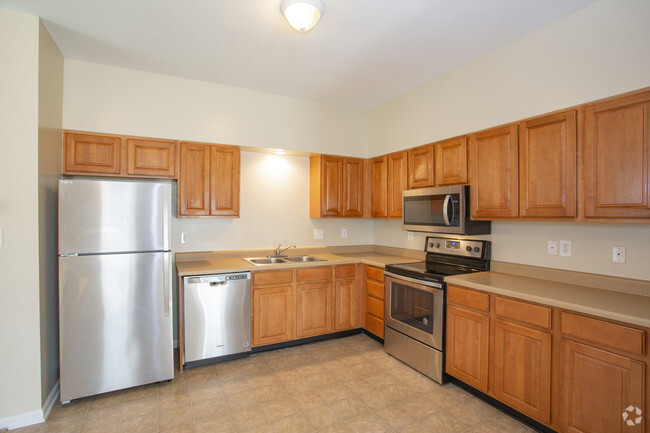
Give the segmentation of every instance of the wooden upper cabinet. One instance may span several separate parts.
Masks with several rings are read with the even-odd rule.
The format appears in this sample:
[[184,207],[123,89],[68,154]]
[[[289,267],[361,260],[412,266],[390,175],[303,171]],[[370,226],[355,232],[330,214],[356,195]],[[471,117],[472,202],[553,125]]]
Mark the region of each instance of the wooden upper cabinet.
[[180,173],[178,185],[178,216],[228,216],[235,217],[239,215],[239,191],[240,163],[239,148],[232,146],[223,146],[198,143],[188,143],[182,142],[180,146]]
[[118,175],[122,174],[122,138],[119,136],[75,133],[66,132],[64,139],[64,154],[63,161],[64,163],[63,172],[67,174],[85,174]]
[[127,146],[127,175],[133,175],[175,178],[176,172],[176,142],[172,141],[147,139],[127,138],[126,142]]
[[90,134],[70,132],[65,132],[64,143],[63,173],[68,174],[89,174],[107,176],[122,176],[168,178],[176,178],[176,157],[177,153],[175,141],[143,138],[104,134]]
[[343,216],[350,217],[363,217],[364,182],[364,164],[363,159],[355,158],[343,158]]
[[358,158],[349,158],[327,155],[311,155],[310,160],[310,218],[331,217],[361,217],[363,213],[363,160]]
[[435,154],[434,158],[435,164],[435,185],[440,186],[463,184],[468,184],[467,147],[467,136],[463,136],[435,143]]
[[402,191],[408,189],[408,151],[402,151],[387,155],[387,214],[388,218],[402,218]]
[[520,184],[519,217],[576,217],[576,192],[577,188],[576,161],[576,110],[563,112],[527,120],[519,124],[519,178]]
[[387,205],[387,156],[381,156],[370,159],[371,183],[372,190],[371,197],[371,216],[374,218],[384,218],[388,216]]
[[434,174],[434,144],[429,144],[427,145],[408,150],[408,189],[422,188],[427,187],[433,187],[435,183]]
[[584,158],[585,197],[585,218],[650,218],[650,187],[648,170],[650,165],[650,91],[643,92],[586,105],[585,111]]
[[211,216],[218,216],[239,217],[240,175],[240,152],[238,147],[211,145],[211,171],[210,182]]
[[512,124],[475,133],[470,135],[471,197],[471,215],[472,219],[514,218],[518,217],[518,143],[517,124]]

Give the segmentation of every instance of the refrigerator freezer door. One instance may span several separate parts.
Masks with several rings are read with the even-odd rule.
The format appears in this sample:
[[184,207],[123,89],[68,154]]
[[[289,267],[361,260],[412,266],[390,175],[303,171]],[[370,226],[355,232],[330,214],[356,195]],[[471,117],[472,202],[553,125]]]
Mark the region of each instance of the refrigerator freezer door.
[[59,258],[60,290],[59,295],[61,402],[82,397],[174,378],[171,301],[171,253],[126,254],[95,255]]
[[61,179],[59,186],[59,254],[86,254],[145,251],[170,251],[171,183],[140,181],[79,179]]

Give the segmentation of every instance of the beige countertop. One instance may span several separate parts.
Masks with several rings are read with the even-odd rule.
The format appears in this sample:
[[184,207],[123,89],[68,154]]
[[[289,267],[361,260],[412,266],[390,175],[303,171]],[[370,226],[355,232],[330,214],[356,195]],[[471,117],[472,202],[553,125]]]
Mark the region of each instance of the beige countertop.
[[475,289],[565,309],[650,328],[650,297],[637,294],[619,292],[605,289],[566,283],[505,273],[491,271],[472,274],[465,274],[445,278],[448,283],[459,285]]
[[324,259],[327,261],[296,263],[283,263],[267,265],[252,265],[240,258],[216,258],[212,259],[207,256],[205,260],[177,261],[176,266],[179,277],[191,275],[202,275],[218,273],[252,271],[293,268],[309,266],[315,266],[336,265],[354,263],[362,263],[373,266],[384,268],[386,264],[412,262],[420,260],[415,258],[375,252],[353,252],[351,253],[340,253],[336,254],[328,253],[324,253],[310,254],[316,257]]

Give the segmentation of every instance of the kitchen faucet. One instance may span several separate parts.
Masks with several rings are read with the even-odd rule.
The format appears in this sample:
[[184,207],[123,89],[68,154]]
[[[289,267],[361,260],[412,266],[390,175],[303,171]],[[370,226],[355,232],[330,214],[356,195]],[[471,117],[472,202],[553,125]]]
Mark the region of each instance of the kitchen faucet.
[[296,245],[291,245],[283,249],[280,249],[280,248],[282,244],[279,244],[275,249],[275,255],[273,256],[268,256],[271,257],[286,257],[286,255],[281,255],[281,253],[291,248],[296,248]]

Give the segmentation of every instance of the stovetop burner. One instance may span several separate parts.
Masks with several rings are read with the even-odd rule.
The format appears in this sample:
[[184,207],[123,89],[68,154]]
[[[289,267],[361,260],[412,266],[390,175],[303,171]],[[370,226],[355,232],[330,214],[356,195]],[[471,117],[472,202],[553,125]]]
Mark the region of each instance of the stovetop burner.
[[425,247],[427,254],[426,261],[387,265],[385,270],[399,275],[427,281],[443,282],[445,277],[449,276],[489,270],[490,256],[490,241],[463,240],[433,237],[427,237]]

